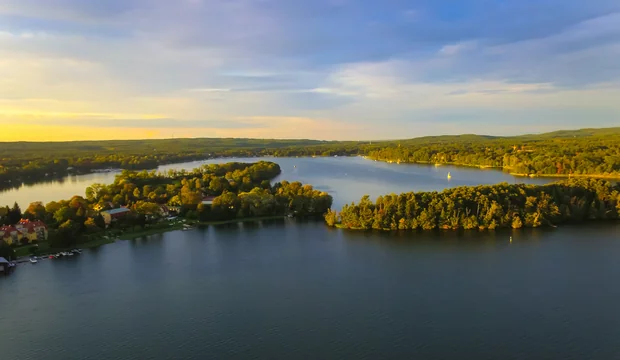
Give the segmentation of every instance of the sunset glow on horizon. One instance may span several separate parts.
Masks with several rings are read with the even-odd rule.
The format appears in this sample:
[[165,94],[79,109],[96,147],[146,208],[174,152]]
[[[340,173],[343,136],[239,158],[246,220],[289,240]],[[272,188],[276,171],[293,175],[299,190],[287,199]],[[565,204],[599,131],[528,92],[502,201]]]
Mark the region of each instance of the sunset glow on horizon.
[[620,2],[607,0],[581,1],[493,1],[489,2],[411,1],[380,2],[361,0],[321,0],[313,2],[273,0],[190,0],[176,1],[154,0],[93,1],[73,0],[3,0],[0,9],[0,141],[42,141],[208,137],[293,138],[357,140],[407,138],[429,135],[470,133],[508,135],[590,127],[620,126],[620,26]]

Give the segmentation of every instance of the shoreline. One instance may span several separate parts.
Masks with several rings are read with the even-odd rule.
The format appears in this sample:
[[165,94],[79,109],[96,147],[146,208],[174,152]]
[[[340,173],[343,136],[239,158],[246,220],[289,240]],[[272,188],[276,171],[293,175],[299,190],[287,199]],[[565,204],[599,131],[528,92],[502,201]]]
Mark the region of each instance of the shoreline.
[[[216,221],[209,221],[205,222],[197,221],[183,221],[155,224],[160,226],[147,229],[141,229],[136,231],[130,230],[124,232],[118,235],[108,235],[107,233],[99,235],[95,239],[78,243],[71,247],[67,248],[50,248],[47,241],[38,244],[40,247],[43,243],[45,250],[35,256],[42,257],[46,257],[51,254],[69,250],[75,248],[88,249],[114,243],[118,241],[127,241],[149,236],[187,229],[192,230],[197,226],[222,225],[249,222],[257,222],[267,220],[287,219],[286,215],[274,215],[270,216],[256,217]],[[16,262],[30,257],[30,254],[24,254],[23,252],[34,245],[27,245],[15,249],[17,256]]]
[[399,162],[391,160],[375,159],[365,156],[362,157],[365,159],[371,161],[378,161],[391,164],[406,164],[423,165],[446,166],[474,168],[482,170],[499,170],[515,177],[522,177],[535,178],[539,177],[552,178],[588,178],[603,179],[620,180],[620,174],[616,175],[594,174],[527,174],[510,172],[510,168],[501,166],[479,165],[456,163],[436,163],[421,161],[414,162],[406,161],[401,161]]

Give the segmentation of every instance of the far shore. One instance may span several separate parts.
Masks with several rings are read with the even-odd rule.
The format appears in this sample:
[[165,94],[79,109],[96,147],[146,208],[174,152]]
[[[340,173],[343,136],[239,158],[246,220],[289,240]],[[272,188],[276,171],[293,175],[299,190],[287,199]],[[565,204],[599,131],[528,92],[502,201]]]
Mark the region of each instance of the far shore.
[[500,170],[516,177],[526,177],[533,178],[537,177],[552,178],[590,178],[603,179],[620,180],[620,174],[616,175],[594,174],[530,174],[510,172],[510,168],[499,166],[466,164],[460,163],[436,163],[421,161],[417,162],[401,161],[399,162],[391,160],[378,159],[374,159],[364,156],[365,159],[390,163],[409,164],[431,165],[440,166],[448,166],[461,167],[495,170]]

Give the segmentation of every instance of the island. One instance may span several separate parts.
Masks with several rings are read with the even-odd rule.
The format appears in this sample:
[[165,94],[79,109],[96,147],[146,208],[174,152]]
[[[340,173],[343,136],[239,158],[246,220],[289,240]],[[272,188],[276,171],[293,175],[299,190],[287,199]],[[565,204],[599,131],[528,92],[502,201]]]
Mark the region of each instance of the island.
[[387,231],[398,230],[492,230],[502,228],[531,228],[589,221],[617,221],[620,217],[620,185],[598,179],[569,179],[542,186],[532,185],[503,183],[487,186],[466,186],[447,189],[441,192],[413,192],[380,196],[373,203],[368,196],[364,196],[358,203],[347,204],[338,212],[329,210],[325,217],[326,225],[349,229],[363,230],[372,229]]

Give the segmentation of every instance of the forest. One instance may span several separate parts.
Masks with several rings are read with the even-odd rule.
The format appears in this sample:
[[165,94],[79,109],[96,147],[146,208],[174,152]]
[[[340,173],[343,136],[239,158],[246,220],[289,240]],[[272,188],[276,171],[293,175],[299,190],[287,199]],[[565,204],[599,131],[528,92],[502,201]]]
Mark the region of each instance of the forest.
[[[105,224],[100,211],[126,206],[133,211],[115,226],[125,228],[138,226],[143,228],[148,225],[163,220],[162,205],[176,209],[175,213],[186,219],[204,222],[281,215],[322,215],[331,207],[332,197],[325,192],[313,189],[312,185],[283,181],[271,185],[271,181],[281,173],[278,163],[261,161],[254,163],[241,163],[211,164],[189,171],[170,171],[166,173],[158,173],[154,171],[134,171],[126,170],[117,176],[111,185],[93,184],[85,190],[85,197],[77,196],[67,200],[53,201],[47,204],[33,202],[23,211],[17,206],[0,208],[0,220],[7,225],[15,224],[22,218],[44,221],[57,235],[50,239],[57,248],[74,244],[83,235],[93,234],[104,230]],[[215,197],[210,205],[202,203],[205,196]]]
[[182,162],[225,157],[292,156],[316,155],[320,156],[335,155],[351,155],[353,150],[346,148],[339,143],[313,140],[273,140],[251,139],[172,139],[150,140],[47,142],[8,142],[0,143],[0,187],[17,187],[23,182],[31,183],[65,176],[69,174],[84,174],[100,169],[123,169],[134,170],[155,169],[159,165]]
[[504,183],[488,186],[469,186],[447,189],[441,192],[413,192],[380,196],[373,203],[368,196],[364,196],[359,202],[345,205],[339,213],[330,210],[325,216],[326,223],[330,226],[337,226],[348,229],[405,230],[431,230],[435,229],[456,230],[466,229],[491,230],[501,228],[531,228],[597,220],[616,220],[620,218],[620,185],[603,180],[581,178],[583,179],[569,179],[543,186]]
[[620,178],[620,128],[573,131],[566,131],[537,135],[530,135],[514,137],[489,137],[470,135],[455,137],[432,137],[393,142],[388,146],[380,146],[366,149],[365,154],[369,159],[401,163],[420,163],[461,165],[485,168],[498,168],[517,175],[530,176],[593,176],[613,178]]
[[295,156],[353,156],[362,155],[374,160],[402,163],[426,163],[498,168],[516,174],[527,176],[593,176],[613,178],[620,178],[620,128],[607,128],[555,132],[543,134],[502,137],[471,135],[439,136],[422,137],[404,140],[354,142],[350,141],[285,140],[251,139],[175,139],[108,141],[48,142],[22,142],[0,143],[0,187],[18,187],[22,183],[38,182],[73,174],[87,173],[99,169],[118,168],[132,170],[155,169],[158,165],[222,157]]

